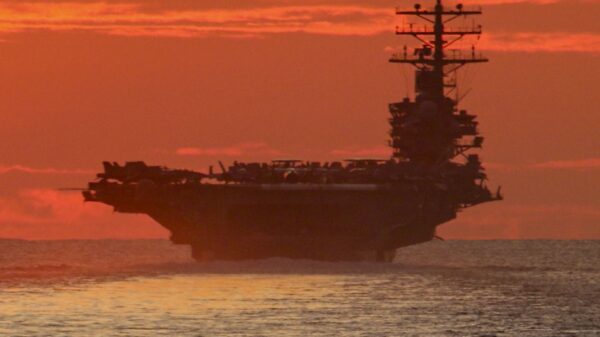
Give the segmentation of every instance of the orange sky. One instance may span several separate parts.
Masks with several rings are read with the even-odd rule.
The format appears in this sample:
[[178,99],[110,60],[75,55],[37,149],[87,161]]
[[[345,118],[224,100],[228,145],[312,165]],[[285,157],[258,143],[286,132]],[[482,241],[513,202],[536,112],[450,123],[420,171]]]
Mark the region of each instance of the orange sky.
[[[158,1],[30,1],[0,1],[0,208],[0,237],[37,239],[167,237],[167,233],[145,216],[114,214],[107,206],[83,204],[78,194],[57,192],[52,188],[85,186],[103,161],[144,160],[151,163],[201,170],[219,160],[267,160],[275,156],[323,160],[353,156],[386,156],[387,103],[400,100],[410,90],[411,70],[387,63],[388,54],[411,40],[402,40],[391,33],[403,20],[393,15],[394,7],[411,6],[408,1],[368,0],[238,1],[216,2],[184,0]],[[460,105],[479,115],[486,142],[481,154],[493,185],[501,184],[507,200],[469,209],[439,231],[446,238],[600,238],[600,94],[600,0],[565,1],[540,1],[486,0],[466,4],[483,4],[484,37],[473,41],[493,62],[469,68],[462,76],[463,90],[473,89]]]

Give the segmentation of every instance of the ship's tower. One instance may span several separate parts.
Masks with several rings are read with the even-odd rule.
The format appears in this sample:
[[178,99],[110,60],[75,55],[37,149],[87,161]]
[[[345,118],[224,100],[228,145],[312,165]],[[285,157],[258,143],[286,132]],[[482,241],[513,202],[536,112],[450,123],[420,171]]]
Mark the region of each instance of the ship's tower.
[[[474,47],[468,53],[448,48],[467,35],[481,35],[481,26],[473,24],[467,28],[462,27],[450,28],[446,27],[452,21],[458,18],[481,14],[481,10],[464,10],[462,3],[451,9],[443,6],[441,0],[437,0],[433,9],[422,9],[420,4],[414,5],[414,10],[397,10],[396,14],[421,19],[426,24],[422,25],[411,23],[396,28],[396,35],[411,35],[423,44],[409,53],[408,48],[404,47],[403,52],[394,54],[389,62],[410,64],[415,67],[415,100],[411,101],[407,96],[402,102],[390,104],[391,146],[394,151],[394,156],[401,161],[427,166],[440,166],[469,149],[481,147],[484,138],[478,136],[476,116],[467,114],[464,110],[458,111],[457,105],[460,98],[457,93],[456,72],[459,68],[471,63],[487,62],[487,59],[477,54]],[[478,159],[472,155],[468,157],[473,161]],[[450,98],[453,93],[456,98]]]

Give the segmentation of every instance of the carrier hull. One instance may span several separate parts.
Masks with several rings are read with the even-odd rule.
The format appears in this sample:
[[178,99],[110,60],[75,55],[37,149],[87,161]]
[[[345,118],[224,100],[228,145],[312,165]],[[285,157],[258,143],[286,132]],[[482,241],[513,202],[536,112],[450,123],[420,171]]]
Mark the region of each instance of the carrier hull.
[[177,244],[191,245],[193,257],[199,260],[234,260],[278,257],[325,260],[367,260],[390,261],[396,248],[434,239],[436,226],[455,217],[455,213],[451,204],[443,203],[444,195],[425,195],[403,186],[395,186],[371,184],[305,185],[283,184],[279,185],[243,185],[149,186],[126,190],[120,188],[95,195],[95,200],[110,204],[118,212],[147,214],[171,232],[171,240]]

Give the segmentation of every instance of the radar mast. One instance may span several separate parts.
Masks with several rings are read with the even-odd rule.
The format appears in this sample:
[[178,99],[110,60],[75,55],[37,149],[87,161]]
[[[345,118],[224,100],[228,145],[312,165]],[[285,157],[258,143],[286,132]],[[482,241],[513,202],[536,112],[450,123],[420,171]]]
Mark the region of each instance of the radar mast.
[[409,54],[408,49],[405,45],[402,52],[392,55],[389,62],[409,64],[415,67],[415,101],[411,102],[407,97],[402,102],[390,104],[391,146],[394,150],[394,156],[402,161],[431,165],[438,165],[446,162],[469,149],[481,147],[484,138],[478,136],[476,116],[467,114],[465,110],[457,111],[458,97],[454,100],[449,96],[451,92],[456,90],[456,71],[467,64],[487,62],[489,60],[476,53],[474,46],[469,53],[456,50],[450,51],[449,47],[467,35],[481,35],[481,25],[448,29],[445,25],[458,18],[482,14],[481,10],[465,10],[462,3],[451,9],[443,6],[441,0],[437,0],[433,9],[424,9],[418,4],[414,4],[414,10],[396,10],[396,14],[422,19],[426,24],[422,26],[411,23],[396,28],[396,35],[409,35],[420,41],[422,45]]

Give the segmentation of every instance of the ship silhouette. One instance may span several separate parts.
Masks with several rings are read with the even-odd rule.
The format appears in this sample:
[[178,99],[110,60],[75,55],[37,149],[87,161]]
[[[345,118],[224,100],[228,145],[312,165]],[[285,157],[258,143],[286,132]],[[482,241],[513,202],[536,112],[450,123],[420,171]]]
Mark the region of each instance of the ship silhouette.
[[412,65],[415,69],[415,99],[405,98],[399,102],[389,104],[390,144],[394,152],[390,159],[356,159],[324,163],[294,160],[276,160],[269,163],[234,163],[227,167],[220,162],[218,172],[212,169],[205,173],[147,165],[143,162],[128,162],[123,164],[104,162],[104,169],[82,194],[86,201],[106,203],[118,212],[147,214],[171,232],[172,243],[191,245],[193,257],[198,260],[233,260],[281,257],[326,260],[362,260],[391,261],[397,248],[433,240],[438,226],[455,218],[460,210],[485,202],[502,199],[499,188],[493,195],[486,185],[486,175],[478,156],[469,152],[481,147],[484,139],[478,134],[476,116],[458,108],[459,97],[456,93],[456,72],[465,65],[488,61],[472,49],[466,52],[450,51],[450,45],[468,35],[481,35],[481,26],[450,28],[451,21],[457,18],[481,14],[481,10],[467,10],[461,5],[451,8],[444,7],[438,0],[432,9],[426,9],[417,4],[411,10],[396,10],[396,14],[424,20],[425,25],[410,24],[396,28],[396,34],[413,36],[422,43],[418,48],[405,48],[391,57],[390,62]]

